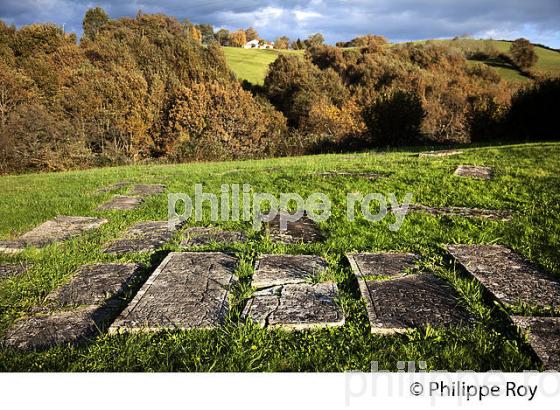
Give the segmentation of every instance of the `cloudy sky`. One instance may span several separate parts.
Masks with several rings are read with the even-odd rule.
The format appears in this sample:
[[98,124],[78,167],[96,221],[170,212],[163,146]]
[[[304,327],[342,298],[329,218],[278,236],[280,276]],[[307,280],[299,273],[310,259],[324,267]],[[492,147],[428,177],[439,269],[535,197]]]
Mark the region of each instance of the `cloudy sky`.
[[18,26],[34,22],[52,22],[65,25],[66,30],[81,33],[81,22],[84,12],[90,7],[101,6],[114,18],[122,16],[134,16],[139,9],[145,12],[160,12],[182,18],[188,17],[194,23],[212,23],[216,28],[223,27],[229,29],[252,26],[258,30],[262,37],[272,40],[279,35],[287,35],[291,38],[304,37],[316,32],[322,32],[329,43],[348,40],[358,35],[368,33],[384,35],[393,41],[451,37],[458,35],[467,34],[477,37],[489,37],[503,39],[527,38],[560,49],[560,0],[298,0],[191,0],[127,1],[103,0],[96,2],[81,0],[0,0],[0,19]]

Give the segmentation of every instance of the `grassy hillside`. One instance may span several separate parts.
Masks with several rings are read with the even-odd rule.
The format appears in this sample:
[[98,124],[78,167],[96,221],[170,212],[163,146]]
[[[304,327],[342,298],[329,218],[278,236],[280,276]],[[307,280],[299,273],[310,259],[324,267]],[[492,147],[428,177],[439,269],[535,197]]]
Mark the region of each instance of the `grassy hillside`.
[[[223,223],[223,227],[241,229],[248,233],[250,242],[229,247],[211,246],[202,249],[230,251],[240,257],[239,278],[230,300],[232,308],[224,328],[206,331],[166,331],[155,334],[101,336],[91,344],[80,348],[60,347],[38,353],[22,353],[0,350],[0,371],[17,370],[124,371],[335,371],[355,369],[368,371],[372,361],[378,361],[381,369],[396,370],[398,360],[426,360],[429,369],[518,370],[537,368],[521,339],[504,319],[500,309],[483,299],[480,286],[457,271],[445,260],[444,243],[499,243],[507,245],[555,274],[560,276],[560,180],[557,172],[560,167],[560,143],[468,148],[456,157],[425,159],[410,151],[373,152],[353,155],[329,155],[250,161],[108,168],[74,172],[0,177],[0,239],[10,239],[56,215],[104,216],[110,220],[99,230],[41,250],[29,249],[17,256],[0,255],[0,262],[22,261],[33,265],[28,273],[0,281],[0,337],[16,320],[30,315],[34,306],[40,306],[49,292],[65,283],[80,264],[102,261],[137,261],[147,265],[146,273],[152,272],[169,251],[179,250],[179,236],[157,253],[113,256],[102,253],[103,244],[120,236],[127,227],[140,220],[166,220],[167,202],[165,193],[151,197],[135,212],[101,212],[94,209],[112,195],[96,190],[121,180],[166,184],[169,192],[194,193],[194,184],[204,182],[204,192],[220,193],[221,184],[251,184],[255,192],[269,192],[276,196],[283,192],[296,192],[305,197],[314,192],[324,192],[333,202],[332,216],[320,225],[328,237],[324,243],[301,245],[281,245],[272,243],[260,233],[251,232],[249,222]],[[398,251],[419,253],[426,267],[450,283],[459,293],[462,302],[477,319],[472,328],[416,330],[404,336],[371,335],[365,309],[344,254],[351,251]],[[264,330],[238,321],[245,299],[251,294],[250,281],[256,256],[265,253],[314,254],[324,256],[330,265],[326,277],[337,281],[341,290],[339,302],[346,314],[346,324],[341,328],[291,333]],[[409,214],[398,233],[388,229],[393,217],[374,224],[360,217],[350,223],[346,218],[345,198],[348,192],[395,193],[400,201],[408,191],[414,194],[413,202],[429,205],[447,205],[514,210],[515,216],[510,223],[456,217],[436,217],[423,214]],[[489,181],[463,179],[451,175],[459,163],[494,166],[496,177]],[[370,171],[387,173],[387,177],[373,181],[345,176],[326,178],[316,174],[327,170]],[[208,212],[204,224],[210,224]]]

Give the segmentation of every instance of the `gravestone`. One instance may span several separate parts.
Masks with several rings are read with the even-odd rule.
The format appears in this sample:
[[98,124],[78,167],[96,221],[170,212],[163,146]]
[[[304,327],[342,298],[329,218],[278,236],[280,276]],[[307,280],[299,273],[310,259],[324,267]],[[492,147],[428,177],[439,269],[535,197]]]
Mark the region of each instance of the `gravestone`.
[[560,371],[560,317],[532,317],[512,316],[512,321],[526,334],[531,347],[539,359],[542,363],[545,370]]
[[311,243],[324,240],[324,235],[315,222],[307,216],[304,215],[297,221],[287,223],[287,229],[281,229],[280,224],[280,219],[281,215],[287,215],[280,211],[273,220],[268,223],[268,228],[270,239],[274,242],[278,242],[287,244],[306,243]]
[[262,288],[276,285],[300,283],[307,282],[315,276],[327,270],[328,266],[326,261],[322,257],[311,255],[264,255],[257,260],[252,280],[252,286],[255,288]]
[[351,177],[368,179],[370,180],[382,178],[387,176],[386,174],[375,172],[359,172],[337,171],[330,171],[326,172],[323,172],[318,175],[328,177],[336,177],[340,176],[345,177]]
[[222,324],[228,311],[228,298],[229,288],[235,280],[235,272],[237,265],[237,259],[224,253],[214,252],[198,253],[194,252],[174,253],[169,254],[149,278],[129,305],[116,320],[110,328],[110,332],[129,331],[146,331],[166,329],[189,329],[193,328],[206,329],[215,327]]
[[190,227],[185,232],[185,239],[182,240],[181,245],[182,247],[197,246],[202,246],[209,245],[213,243],[222,244],[229,244],[238,242],[242,243],[246,241],[246,237],[243,232],[235,231],[227,231],[212,227]]
[[455,170],[454,175],[462,177],[467,177],[479,179],[489,180],[492,178],[493,174],[492,168],[488,167],[481,166],[461,165]]
[[495,299],[507,306],[523,303],[544,308],[550,307],[556,310],[560,305],[560,281],[535,266],[505,246],[497,245],[447,245],[447,249],[452,256],[465,270],[479,281]]
[[151,252],[161,247],[171,240],[176,231],[176,227],[170,231],[168,221],[143,221],[135,224],[125,232],[123,238],[113,241],[106,246],[104,253],[119,254],[117,255],[133,252]]
[[458,150],[438,150],[436,151],[431,151],[421,152],[417,155],[421,158],[426,157],[441,157],[452,156],[462,154],[462,151]]
[[110,298],[123,295],[132,281],[140,274],[141,265],[135,264],[98,263],[83,266],[78,269],[68,283],[50,293],[46,299],[47,304],[59,307],[78,305],[100,305]]
[[106,187],[103,187],[99,189],[98,190],[99,193],[107,193],[116,191],[125,187],[129,185],[129,181],[120,181]]
[[133,210],[137,208],[142,204],[144,200],[139,197],[134,197],[122,195],[115,195],[108,201],[101,205],[96,209],[101,210]]
[[164,192],[165,188],[165,185],[159,184],[137,184],[133,186],[133,187],[130,193],[132,195],[145,196],[156,195]]
[[28,266],[22,263],[4,263],[0,265],[0,280],[13,277],[25,272],[28,268]]
[[[436,216],[442,215],[454,217],[455,216],[471,218],[477,218],[500,221],[504,222],[512,220],[512,213],[508,210],[489,210],[476,208],[456,207],[433,207],[416,204],[410,204],[408,207],[408,211],[413,212],[421,212]],[[396,213],[402,208],[393,208]]]
[[281,328],[289,330],[300,330],[324,327],[341,326],[345,323],[343,312],[335,301],[338,294],[338,289],[336,283],[320,283],[316,284],[298,283],[274,286],[255,292],[248,301],[242,314],[244,320],[251,320],[263,327],[274,328]]
[[354,274],[358,279],[363,278],[373,278],[377,277],[382,278],[396,277],[405,275],[409,271],[414,270],[419,259],[417,255],[409,253],[356,253],[352,254],[346,254]]
[[4,241],[0,242],[0,252],[15,253],[22,250],[27,246],[33,246],[39,248],[44,247],[52,243],[66,240],[79,235],[89,230],[95,229],[107,222],[107,220],[93,217],[67,216],[58,216],[53,219],[45,222],[32,230],[24,234],[18,239],[14,241]]

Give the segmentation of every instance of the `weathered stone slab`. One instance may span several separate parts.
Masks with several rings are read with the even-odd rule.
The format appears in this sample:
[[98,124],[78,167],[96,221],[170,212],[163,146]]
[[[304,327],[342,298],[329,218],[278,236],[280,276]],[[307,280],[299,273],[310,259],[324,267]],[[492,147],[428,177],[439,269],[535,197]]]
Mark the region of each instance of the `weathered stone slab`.
[[436,151],[431,151],[421,152],[417,155],[420,157],[441,157],[452,156],[462,154],[462,151],[458,150],[434,150]]
[[147,281],[126,309],[121,314],[110,328],[110,332],[127,331],[144,331],[168,329],[212,328],[222,324],[228,310],[228,296],[229,288],[235,279],[234,273],[237,266],[237,259],[224,253],[214,252],[186,252],[184,253],[170,253]]
[[107,222],[107,220],[93,217],[67,216],[58,216],[53,219],[45,222],[32,230],[24,234],[17,241],[3,241],[0,245],[0,251],[10,253],[14,253],[22,250],[27,246],[32,246],[40,248],[55,242],[60,242],[81,234],[89,230],[95,229]]
[[387,176],[386,174],[375,172],[358,172],[336,171],[330,171],[326,172],[323,172],[318,175],[328,177],[336,177],[340,176],[360,178],[368,179],[372,180],[382,178]]
[[315,284],[299,283],[274,286],[254,293],[247,303],[242,314],[244,320],[252,320],[263,327],[297,330],[335,326],[342,326],[345,321],[341,308],[336,304],[335,299],[338,293],[338,289],[336,283],[321,283]]
[[512,321],[527,334],[530,345],[542,363],[545,370],[549,370],[560,371],[560,317],[532,317],[512,316]]
[[328,263],[321,257],[313,255],[264,255],[257,260],[252,280],[252,286],[258,289],[277,285],[301,283],[309,281],[315,276],[328,269]]
[[150,252],[159,248],[171,240],[177,228],[170,230],[169,225],[167,221],[144,221],[135,224],[125,232],[123,238],[114,241],[108,244],[104,251],[105,253],[118,254],[122,254],[132,252]]
[[403,276],[416,268],[416,263],[419,259],[417,255],[409,253],[357,253],[353,254],[346,254],[354,274],[358,278],[372,278],[376,277],[383,278],[387,278]]
[[416,274],[387,280],[370,280],[358,279],[361,294],[365,301],[372,333],[388,334],[405,332],[410,329],[430,325],[436,327],[464,324],[472,319],[466,310],[459,305],[457,296],[453,289],[442,280],[431,274]]
[[131,183],[127,181],[120,181],[111,185],[98,189],[99,194],[100,193],[105,193],[114,192],[127,186]]
[[143,203],[143,199],[138,197],[134,197],[121,195],[115,195],[108,201],[101,205],[96,209],[101,210],[134,210]]
[[310,243],[324,240],[324,236],[322,232],[314,221],[308,217],[304,215],[297,221],[287,223],[287,229],[281,229],[280,224],[280,218],[283,213],[279,213],[273,220],[268,223],[268,229],[271,240],[275,242],[279,242],[287,244],[304,243]]
[[182,240],[181,245],[182,247],[197,246],[202,246],[209,245],[213,243],[223,244],[227,244],[246,241],[246,237],[244,233],[237,231],[227,231],[212,227],[190,227],[185,232],[185,239]]
[[66,284],[50,293],[46,299],[47,304],[59,306],[86,305],[99,305],[113,297],[122,295],[127,289],[132,280],[140,273],[141,265],[134,264],[99,263],[82,266]]
[[464,177],[468,177],[488,180],[492,178],[493,174],[492,168],[488,167],[481,166],[461,165],[455,170],[454,175]]
[[[410,204],[408,207],[408,211],[415,212],[423,212],[435,216],[444,215],[453,217],[455,216],[471,218],[478,218],[501,221],[510,221],[512,218],[512,212],[508,210],[491,210],[475,208],[457,207],[433,207],[417,204]],[[397,212],[402,208],[395,208],[394,211]]]
[[145,196],[156,195],[162,193],[166,189],[165,185],[159,184],[135,184],[130,192],[132,196],[133,195]]
[[28,268],[28,266],[22,263],[4,263],[0,265],[0,280],[16,276],[20,274],[25,272]]
[[39,349],[48,348],[60,344],[78,344],[92,340],[97,334],[107,326],[116,313],[114,309],[105,307],[101,308],[97,306],[86,306],[79,309],[59,312],[51,315],[30,317],[17,322],[7,333],[2,344],[7,347],[22,349]]
[[447,245],[448,250],[455,260],[459,263],[474,277],[499,301],[506,305],[514,305],[520,303],[546,308],[551,307],[556,310],[560,305],[560,282],[555,278],[539,269],[508,248],[500,245]]

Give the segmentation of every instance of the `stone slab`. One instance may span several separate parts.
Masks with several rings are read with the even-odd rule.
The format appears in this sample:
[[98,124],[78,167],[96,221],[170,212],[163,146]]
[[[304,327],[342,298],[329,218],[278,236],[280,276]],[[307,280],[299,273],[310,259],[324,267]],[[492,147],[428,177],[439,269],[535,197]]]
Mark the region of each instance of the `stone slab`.
[[71,344],[75,345],[90,341],[109,324],[116,312],[112,308],[93,306],[86,306],[79,309],[59,312],[51,315],[30,317],[16,322],[12,328],[8,330],[2,343],[6,347],[21,349],[42,349],[61,344]]
[[[504,222],[512,220],[512,212],[508,210],[490,210],[477,208],[457,207],[433,207],[417,204],[410,204],[408,207],[408,211],[413,212],[421,212],[436,216],[442,215],[454,217],[456,216],[470,218],[477,218],[500,221]],[[395,208],[394,211],[398,212],[401,208]]]
[[376,277],[385,278],[389,278],[403,276],[409,271],[414,270],[419,259],[417,255],[410,253],[353,253],[346,255],[354,274],[358,278],[372,278]]
[[110,328],[110,332],[129,331],[155,331],[163,329],[188,329],[195,328],[204,329],[213,328],[222,324],[228,311],[228,298],[229,288],[236,279],[234,274],[237,266],[237,259],[224,253],[214,252],[190,252],[178,253],[174,252],[169,254],[149,278],[129,305],[116,320]]
[[145,196],[156,195],[164,192],[165,188],[165,185],[159,184],[137,184],[132,187],[130,194],[132,195]]
[[436,151],[431,151],[421,152],[417,155],[420,157],[441,157],[452,156],[462,154],[463,151],[457,150],[434,150]]
[[531,263],[506,247],[499,245],[447,245],[447,249],[456,261],[461,265],[486,288],[495,299],[507,306],[515,305],[521,302],[531,306],[559,308],[560,304],[560,282],[549,274],[539,269]]
[[401,333],[411,329],[428,325],[439,327],[464,324],[470,321],[471,317],[466,310],[459,305],[456,293],[447,283],[431,274],[415,274],[398,278],[383,280],[366,280],[358,278],[360,293],[365,301],[372,333],[381,334],[388,334]]
[[124,233],[123,238],[111,242],[104,248],[104,253],[116,254],[118,255],[133,252],[151,252],[161,247],[171,240],[176,231],[176,228],[170,230],[167,221],[143,221],[135,224]]
[[133,210],[139,207],[143,203],[143,199],[138,197],[134,197],[123,195],[116,195],[96,209],[101,210]]
[[315,222],[304,214],[298,221],[287,223],[287,229],[284,230],[280,229],[280,218],[283,213],[279,213],[273,220],[268,223],[268,228],[270,239],[274,242],[278,242],[288,244],[305,243],[309,243],[322,241],[325,239],[323,233]]
[[532,317],[512,316],[511,318],[515,325],[522,329],[527,335],[531,347],[539,359],[542,363],[545,370],[560,371],[560,317]]
[[467,177],[488,180],[492,179],[493,173],[492,168],[488,167],[481,166],[461,165],[455,170],[454,175],[462,177]]
[[335,301],[338,294],[337,284],[328,282],[315,284],[302,283],[281,285],[268,288],[254,293],[247,303],[242,314],[243,320],[251,320],[263,327],[274,328],[281,328],[289,330],[300,330],[325,327],[341,326],[346,322],[342,311]]
[[327,262],[321,257],[313,255],[263,255],[257,260],[252,280],[252,286],[258,289],[277,285],[290,284],[309,282],[313,277],[322,272],[327,270],[328,266]]
[[335,171],[330,171],[326,172],[323,172],[318,175],[325,177],[337,177],[341,176],[346,177],[351,177],[368,179],[372,180],[382,178],[387,176],[386,174],[375,172],[357,172]]
[[28,268],[27,264],[19,263],[2,263],[0,266],[0,280],[13,277],[25,272]]
[[109,299],[123,294],[134,279],[140,273],[141,265],[137,264],[98,263],[96,264],[84,265],[77,270],[69,282],[49,294],[46,299],[47,305],[55,305],[59,307],[77,305],[100,305]]
[[242,243],[246,241],[246,237],[243,232],[235,231],[227,231],[212,227],[192,227],[185,230],[185,237],[181,242],[181,247],[198,246],[203,246],[215,243],[220,244],[229,244],[238,242]]
[[8,253],[15,253],[22,250],[27,246],[33,246],[39,248],[43,247],[55,242],[60,242],[79,235],[89,230],[96,229],[108,221],[108,220],[94,217],[68,216],[57,216],[54,219],[47,221],[21,236],[15,241],[2,241],[0,244],[0,251]]
[[116,191],[125,187],[129,185],[131,183],[127,181],[120,181],[111,185],[98,189],[99,194],[100,193],[107,193]]

